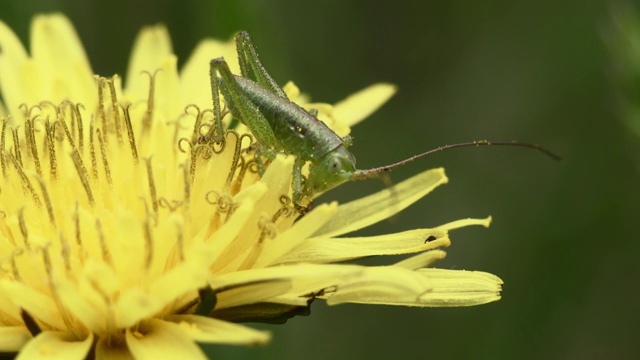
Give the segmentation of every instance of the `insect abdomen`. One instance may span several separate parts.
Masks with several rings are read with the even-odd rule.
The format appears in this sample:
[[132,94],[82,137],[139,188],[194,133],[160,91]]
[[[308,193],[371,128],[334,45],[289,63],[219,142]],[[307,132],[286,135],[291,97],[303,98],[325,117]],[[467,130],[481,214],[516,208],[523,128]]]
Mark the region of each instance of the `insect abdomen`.
[[235,77],[244,94],[256,105],[267,120],[280,142],[281,148],[277,150],[309,160],[318,159],[343,144],[342,139],[322,122],[297,105],[288,100],[277,96],[267,91],[252,81],[241,77]]

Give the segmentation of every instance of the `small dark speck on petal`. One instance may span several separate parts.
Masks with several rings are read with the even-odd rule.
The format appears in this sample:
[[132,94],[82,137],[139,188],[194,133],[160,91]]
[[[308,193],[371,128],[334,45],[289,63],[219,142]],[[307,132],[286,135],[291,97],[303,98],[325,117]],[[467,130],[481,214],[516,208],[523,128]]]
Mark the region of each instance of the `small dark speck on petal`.
[[428,237],[425,241],[425,243],[430,242],[437,239],[436,238],[436,237],[432,235]]

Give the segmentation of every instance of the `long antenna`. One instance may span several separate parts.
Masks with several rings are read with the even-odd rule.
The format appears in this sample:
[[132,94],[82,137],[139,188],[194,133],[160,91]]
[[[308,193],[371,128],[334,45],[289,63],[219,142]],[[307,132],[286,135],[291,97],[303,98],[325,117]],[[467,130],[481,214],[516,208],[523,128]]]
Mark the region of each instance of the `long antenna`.
[[361,180],[379,176],[381,174],[387,172],[423,157],[439,152],[455,148],[477,146],[512,146],[523,147],[533,149],[541,152],[554,160],[559,161],[563,159],[560,156],[536,144],[524,143],[515,141],[505,142],[496,142],[485,140],[481,140],[477,141],[467,142],[442,146],[413,156],[401,161],[388,165],[375,168],[355,171],[352,176],[351,180]]

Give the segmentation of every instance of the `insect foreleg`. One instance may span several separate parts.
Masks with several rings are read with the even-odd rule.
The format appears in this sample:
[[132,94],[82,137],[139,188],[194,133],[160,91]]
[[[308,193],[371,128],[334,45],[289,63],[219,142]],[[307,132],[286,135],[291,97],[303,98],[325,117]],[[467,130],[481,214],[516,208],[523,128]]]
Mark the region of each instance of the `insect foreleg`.
[[294,204],[300,205],[303,196],[302,173],[302,168],[306,162],[302,159],[298,157],[295,160],[292,175],[292,195]]

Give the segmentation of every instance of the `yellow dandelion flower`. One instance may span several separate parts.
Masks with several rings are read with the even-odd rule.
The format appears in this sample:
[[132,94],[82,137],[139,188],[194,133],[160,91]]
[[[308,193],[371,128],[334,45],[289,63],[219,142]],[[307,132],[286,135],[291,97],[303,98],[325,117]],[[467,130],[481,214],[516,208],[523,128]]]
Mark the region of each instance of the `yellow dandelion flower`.
[[[60,14],[35,17],[31,31],[31,50],[28,54],[13,32],[0,21],[0,79],[2,127],[0,141],[0,352],[19,352],[19,359],[50,357],[81,360],[94,353],[96,358],[169,358],[196,359],[206,357],[195,342],[255,345],[267,342],[270,334],[235,323],[252,320],[282,321],[304,309],[317,297],[334,304],[349,302],[417,306],[468,306],[499,300],[501,281],[492,274],[426,268],[445,254],[437,248],[449,246],[449,230],[470,225],[488,226],[489,219],[455,221],[438,227],[370,237],[339,237],[394,215],[448,180],[441,169],[429,170],[389,189],[344,205],[322,204],[294,223],[297,215],[289,199],[293,158],[277,157],[259,177],[253,157],[252,137],[246,129],[226,132],[224,143],[207,145],[196,141],[211,121],[208,64],[212,57],[234,58],[233,43],[208,40],[201,43],[179,73],[166,28],[159,26],[143,29],[135,44],[124,88],[119,77],[95,76],[71,23]],[[335,106],[311,104],[341,134],[385,102],[395,88],[379,83]],[[369,267],[333,263],[369,255],[418,254],[390,266]],[[295,99],[299,92],[292,83],[286,89]]]

